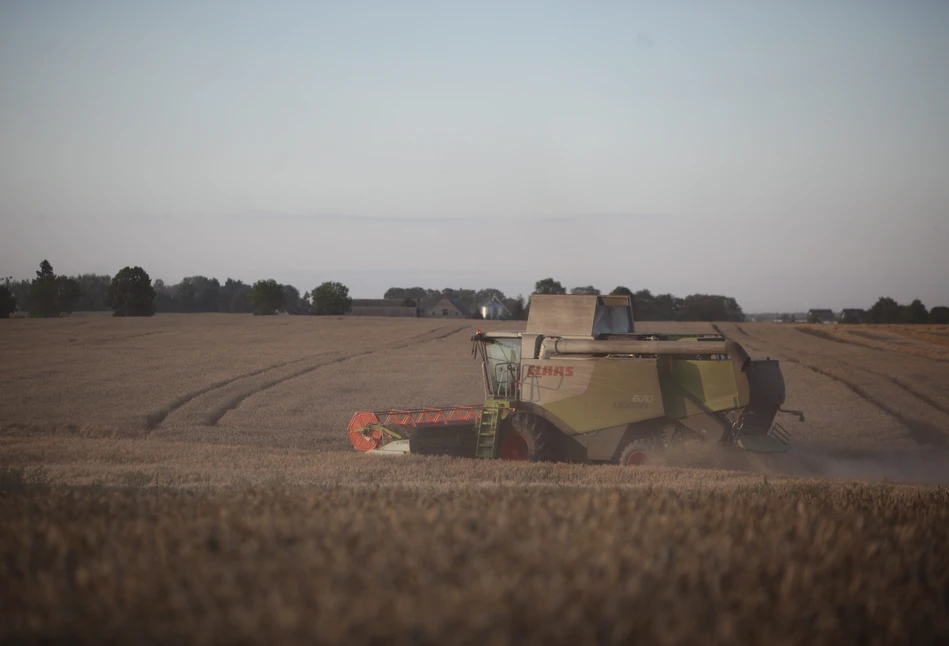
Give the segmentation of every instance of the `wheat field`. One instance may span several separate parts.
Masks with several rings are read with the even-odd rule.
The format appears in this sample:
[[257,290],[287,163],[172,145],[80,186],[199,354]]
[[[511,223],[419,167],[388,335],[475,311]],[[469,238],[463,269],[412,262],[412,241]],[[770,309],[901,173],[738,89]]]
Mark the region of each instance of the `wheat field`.
[[372,458],[353,452],[344,431],[353,411],[481,402],[483,395],[477,363],[470,358],[470,337],[476,329],[517,328],[517,324],[419,319],[164,315],[128,321],[102,316],[0,322],[0,641],[125,642],[289,642],[365,644],[514,643],[934,643],[949,640],[949,491],[949,326],[849,326],[756,324],[641,324],[643,331],[720,332],[742,343],[754,358],[780,358],[787,383],[788,408],[805,410],[807,420],[781,419],[795,440],[791,453],[767,460],[703,446],[669,454],[661,465],[637,469],[573,464],[527,464],[428,457]]

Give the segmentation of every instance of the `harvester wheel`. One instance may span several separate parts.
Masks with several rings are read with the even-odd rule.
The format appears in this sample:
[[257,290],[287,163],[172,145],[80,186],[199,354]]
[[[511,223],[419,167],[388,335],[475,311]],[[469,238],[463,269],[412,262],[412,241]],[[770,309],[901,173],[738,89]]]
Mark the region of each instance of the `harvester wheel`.
[[502,430],[498,454],[502,460],[541,462],[542,461],[558,461],[560,453],[559,431],[544,419],[532,414],[521,412],[514,415],[508,419]]
[[639,466],[649,464],[660,447],[660,434],[648,433],[630,441],[623,449],[620,455],[619,464],[623,466]]

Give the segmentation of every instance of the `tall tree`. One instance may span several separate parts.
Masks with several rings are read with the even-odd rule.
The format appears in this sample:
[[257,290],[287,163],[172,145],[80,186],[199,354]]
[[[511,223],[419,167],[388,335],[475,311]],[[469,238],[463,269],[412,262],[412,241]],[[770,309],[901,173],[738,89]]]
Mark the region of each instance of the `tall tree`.
[[17,302],[17,311],[22,312],[29,312],[31,308],[29,297],[32,286],[31,280],[27,279],[13,280],[8,279],[5,284]]
[[675,320],[680,321],[733,321],[740,322],[744,320],[744,315],[736,301],[732,298],[719,295],[699,294],[692,294],[683,299],[675,314]]
[[108,291],[112,278],[110,275],[89,274],[80,274],[75,279],[79,285],[81,295],[76,305],[76,311],[103,311],[108,309]]
[[677,320],[678,311],[682,306],[683,300],[668,293],[655,296],[654,301],[656,309],[656,314],[657,318],[652,320],[662,320],[666,321]]
[[272,279],[256,281],[251,289],[248,299],[253,306],[255,315],[273,315],[284,308],[284,287]]
[[504,303],[510,314],[511,320],[525,320],[527,317],[527,309],[525,305],[525,300],[523,296],[519,294],[516,298],[507,299]]
[[156,293],[155,304],[157,312],[167,313],[180,311],[180,306],[176,297],[177,293],[177,287],[167,285],[161,278],[153,280],[153,288]]
[[252,312],[253,308],[248,299],[251,287],[239,280],[227,278],[223,284],[219,288],[217,296],[217,311],[231,313],[245,313]]
[[626,296],[633,297],[633,292],[628,288],[624,286],[618,286],[610,292],[610,295],[621,295]]
[[110,283],[107,294],[108,307],[113,310],[113,316],[122,317],[129,316],[142,317],[151,316],[156,312],[155,302],[156,293],[152,286],[150,277],[144,269],[138,266],[134,267],[126,266],[116,274]]
[[199,275],[184,278],[177,288],[177,298],[181,312],[213,312],[218,311],[218,304],[221,285],[217,279]]
[[349,292],[348,287],[338,282],[325,282],[311,291],[313,313],[317,315],[340,315],[348,313],[351,309],[352,300],[349,296]]
[[69,314],[77,310],[79,301],[82,296],[82,291],[79,282],[75,279],[65,276],[56,276],[56,282],[58,303],[60,314]]
[[900,323],[923,324],[928,322],[929,318],[929,313],[926,307],[919,299],[914,299],[909,306],[900,306]]
[[930,318],[929,322],[933,324],[949,324],[949,307],[942,306],[932,307],[929,313]]
[[599,289],[596,288],[592,286],[581,286],[572,288],[570,293],[577,295],[598,295],[601,293]]
[[249,300],[249,295],[251,291],[251,286],[246,284],[239,280],[227,278],[225,282],[220,288],[218,295],[218,302],[217,311],[221,312],[238,313],[249,313],[253,311],[254,307]]
[[0,318],[7,318],[17,310],[17,299],[10,288],[11,278],[4,278],[3,284],[0,284]]
[[[636,292],[633,296],[633,310],[634,320],[641,321],[650,321],[663,320],[656,299],[648,289],[643,289]],[[672,320],[671,314],[664,320]]]
[[556,281],[552,278],[549,277],[544,279],[540,280],[535,283],[535,287],[534,294],[566,294],[566,290],[559,281]]
[[881,297],[871,308],[867,314],[871,323],[895,323],[899,322],[900,314],[900,308],[898,304],[894,299],[887,297]]
[[31,307],[30,316],[45,318],[55,317],[59,315],[56,291],[55,276],[52,265],[44,258],[31,284],[30,295]]
[[295,311],[299,309],[301,301],[300,292],[293,285],[283,285],[284,299],[283,309],[287,311]]

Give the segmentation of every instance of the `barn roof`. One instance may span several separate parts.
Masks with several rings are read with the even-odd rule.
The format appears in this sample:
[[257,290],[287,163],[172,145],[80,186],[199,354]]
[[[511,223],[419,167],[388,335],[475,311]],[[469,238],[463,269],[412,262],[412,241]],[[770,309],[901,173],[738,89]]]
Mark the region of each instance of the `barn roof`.
[[441,303],[446,301],[452,305],[456,309],[461,313],[461,315],[467,318],[471,316],[471,314],[465,305],[457,298],[445,295],[439,302],[435,307],[437,308]]
[[832,310],[828,309],[812,309],[808,311],[808,316],[813,316],[821,320],[835,320],[835,316]]

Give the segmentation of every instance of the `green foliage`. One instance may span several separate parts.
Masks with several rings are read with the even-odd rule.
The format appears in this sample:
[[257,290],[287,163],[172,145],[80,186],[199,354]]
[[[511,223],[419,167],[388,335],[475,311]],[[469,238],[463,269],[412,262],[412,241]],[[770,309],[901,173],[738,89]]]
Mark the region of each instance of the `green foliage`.
[[79,300],[82,295],[81,287],[76,279],[64,276],[56,276],[56,284],[58,300],[61,315],[62,314],[68,315],[77,309]]
[[179,311],[178,304],[175,297],[176,293],[176,286],[169,286],[161,279],[155,279],[153,283],[153,288],[156,293],[155,304],[157,312],[162,312],[166,313]]
[[510,310],[512,299],[507,298],[501,290],[494,288],[486,288],[478,290],[463,288],[447,288],[439,290],[416,287],[407,288],[391,287],[384,294],[384,299],[398,300],[409,306],[416,306],[423,310],[430,309],[444,296],[448,296],[459,301],[471,312],[478,312],[482,305],[495,299],[504,304]]
[[30,293],[31,308],[30,317],[50,318],[59,316],[59,311],[55,275],[51,264],[44,259],[31,284]]
[[949,307],[942,306],[932,307],[929,313],[929,322],[935,324],[949,324]]
[[108,309],[108,292],[112,279],[110,275],[86,274],[81,274],[74,278],[79,284],[81,294],[76,305],[75,311],[103,311]]
[[929,318],[929,313],[926,307],[919,299],[914,299],[909,306],[900,306],[900,322],[911,324],[923,324],[928,322]]
[[668,294],[663,294],[655,296],[647,288],[636,292],[633,296],[633,304],[634,320],[641,321],[668,321],[675,320],[683,300]]
[[283,285],[282,287],[284,296],[283,309],[289,312],[296,312],[301,307],[301,299],[299,291],[293,285]]
[[348,287],[338,282],[325,282],[311,291],[313,313],[317,315],[340,315],[348,313],[351,309],[352,300],[349,296],[349,292]]
[[598,295],[601,293],[600,290],[592,286],[581,286],[572,288],[570,293],[576,295]]
[[525,300],[522,295],[518,295],[516,298],[506,299],[504,303],[510,313],[510,318],[513,320],[527,320],[527,309],[525,305]]
[[549,277],[544,279],[540,280],[535,283],[535,287],[534,294],[567,294],[566,290],[559,281],[556,281],[552,278]]
[[151,284],[151,279],[145,270],[139,266],[133,267],[126,266],[117,273],[110,283],[107,294],[107,302],[109,307],[113,312],[113,316],[120,317],[128,316],[143,317],[151,316],[156,312],[155,303],[156,293]]
[[239,280],[227,278],[225,282],[221,287],[218,300],[218,312],[241,313],[249,313],[254,311],[254,307],[250,300],[251,286],[246,284]]
[[899,322],[900,316],[900,308],[898,304],[894,299],[887,297],[881,297],[868,312],[868,317],[871,323],[895,323]]
[[11,278],[5,278],[3,283],[0,287],[0,318],[9,318],[17,309],[17,299],[10,288]]
[[30,286],[30,316],[40,318],[52,318],[71,313],[76,307],[81,296],[81,290],[77,280],[63,276],[57,276],[48,260],[43,260]]
[[215,278],[208,278],[204,276],[185,277],[177,287],[177,298],[181,312],[213,312],[218,311],[218,304],[221,288],[219,281]]
[[248,299],[253,306],[255,315],[273,315],[284,308],[284,287],[272,279],[265,280],[257,281],[252,287]]
[[[168,285],[159,278],[153,282],[156,293],[155,303],[157,312],[182,312],[186,313],[201,312],[250,313],[254,311],[254,306],[250,301],[251,286],[237,279],[229,278],[222,284],[217,279],[203,276],[194,276],[183,279],[178,285]],[[275,309],[284,309],[282,305]]]
[[675,321],[726,321],[743,322],[745,317],[735,298],[718,295],[694,294],[688,296],[682,300],[674,316]]
[[610,292],[610,295],[619,295],[628,296],[632,298],[635,294],[629,288],[622,286],[618,286]]
[[12,295],[16,300],[17,308],[17,312],[29,312],[31,308],[29,298],[32,285],[30,280],[26,279],[16,280],[8,280],[4,282]]
[[[636,292],[633,296],[633,316],[635,321],[646,321],[663,320],[659,312],[659,307],[656,300],[649,289],[643,289]],[[670,318],[664,320],[671,320]]]

